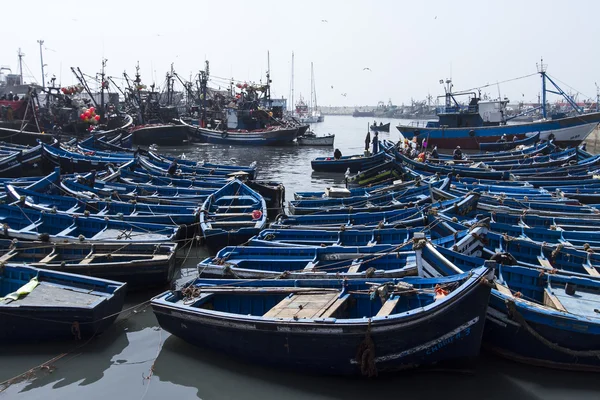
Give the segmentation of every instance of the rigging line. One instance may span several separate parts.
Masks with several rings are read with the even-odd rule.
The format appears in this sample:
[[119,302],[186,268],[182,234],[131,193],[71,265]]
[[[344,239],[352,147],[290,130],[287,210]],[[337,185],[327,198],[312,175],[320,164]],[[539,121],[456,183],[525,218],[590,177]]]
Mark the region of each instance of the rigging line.
[[530,77],[539,74],[537,73],[533,73],[519,77],[493,83],[468,89],[462,90],[459,92],[466,92],[478,89],[486,88],[487,87],[494,86],[505,83],[522,79]]
[[563,81],[549,74],[546,75],[550,76],[553,79],[557,81],[566,86],[572,90],[573,90],[579,94],[583,95],[589,99],[592,99],[596,96],[589,96],[586,94],[574,88]]

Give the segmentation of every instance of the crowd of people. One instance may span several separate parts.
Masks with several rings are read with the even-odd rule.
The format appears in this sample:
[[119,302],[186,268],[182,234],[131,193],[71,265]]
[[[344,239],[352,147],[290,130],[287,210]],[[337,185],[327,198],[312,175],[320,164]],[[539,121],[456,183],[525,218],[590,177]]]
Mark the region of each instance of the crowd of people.
[[423,139],[419,144],[417,137],[413,137],[413,140],[406,139],[402,139],[397,143],[397,147],[400,152],[407,157],[420,162],[424,162],[430,159],[439,159],[439,154],[436,145],[430,150],[428,150],[428,146],[427,139]]

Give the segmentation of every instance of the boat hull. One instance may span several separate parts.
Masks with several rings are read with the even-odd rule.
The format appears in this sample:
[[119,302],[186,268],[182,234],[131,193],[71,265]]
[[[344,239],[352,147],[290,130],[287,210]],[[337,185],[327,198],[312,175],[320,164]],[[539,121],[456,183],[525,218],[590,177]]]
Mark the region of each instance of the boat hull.
[[391,372],[450,361],[472,359],[478,356],[483,329],[484,315],[490,291],[490,287],[478,281],[468,287],[460,298],[423,315],[404,318],[374,319],[366,318],[346,321],[327,318],[302,322],[285,320],[235,317],[230,314],[218,313],[211,315],[191,309],[172,306],[162,295],[152,301],[153,309],[161,328],[194,345],[211,348],[258,364],[295,369],[313,374],[318,373],[333,375],[356,375],[367,374],[368,364],[364,357],[357,361],[357,350],[371,342],[374,349],[372,362],[379,373]]
[[516,136],[519,140],[539,132],[541,140],[553,139],[555,143],[564,146],[575,146],[581,143],[600,123],[600,113],[593,113],[555,120],[541,121],[523,124],[496,126],[453,128],[430,128],[414,126],[397,126],[398,131],[409,140],[416,136],[419,140],[427,139],[428,147],[435,146],[446,149],[453,148],[459,146],[464,149],[478,150],[480,143],[497,142],[504,134],[509,137]]
[[297,140],[298,145],[305,146],[333,146],[335,137],[334,134],[330,136],[318,137],[298,137]]
[[188,128],[188,133],[193,140],[205,143],[236,145],[269,146],[278,146],[291,144],[298,135],[299,128],[269,130],[254,132],[235,132],[231,131],[227,132],[206,129],[189,125]]
[[[81,339],[94,336],[101,333],[113,323],[123,306],[126,292],[126,285],[116,282],[50,271],[39,270],[38,277],[41,284],[21,300],[5,303],[0,301],[0,340],[8,342],[15,342]],[[14,278],[28,277],[35,268],[20,266],[7,266],[11,271],[4,274]],[[95,303],[84,302],[94,295],[94,291],[107,291],[112,294],[98,297]],[[50,290],[53,295],[57,296],[57,290],[52,290],[58,285],[65,290],[58,290],[59,296],[44,300],[45,292]],[[42,287],[47,280],[53,283],[49,286]]]
[[157,144],[155,145],[173,146],[182,145],[187,139],[187,127],[182,125],[166,124],[158,124],[156,125],[136,126],[130,131],[133,135],[133,141],[135,144],[148,145]]
[[[585,356],[581,355],[575,356],[548,346],[530,333],[519,323],[509,316],[505,300],[500,293],[493,291],[491,297],[484,330],[484,347],[506,358],[526,364],[559,369],[600,372],[600,360],[596,355]],[[597,333],[587,332],[588,328],[581,324],[581,328],[587,328],[578,332],[575,319],[569,323],[573,329],[566,330],[555,321],[556,327],[546,322],[535,323],[526,315],[529,325],[541,336],[553,343],[559,343],[573,349],[588,349],[592,352],[600,347],[600,337]],[[518,312],[526,313],[517,303]]]
[[373,167],[382,163],[386,160],[386,156],[384,152],[380,152],[374,155],[366,157],[358,155],[343,157],[337,160],[332,157],[321,157],[311,161],[311,168],[316,172],[344,173],[349,169],[351,173],[356,173]]

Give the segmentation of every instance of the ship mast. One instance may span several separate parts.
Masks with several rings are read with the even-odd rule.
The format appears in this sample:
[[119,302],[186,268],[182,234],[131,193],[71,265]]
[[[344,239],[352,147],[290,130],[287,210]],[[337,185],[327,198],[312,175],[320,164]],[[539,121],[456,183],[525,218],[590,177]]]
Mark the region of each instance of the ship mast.
[[22,59],[25,55],[26,54],[22,53],[21,48],[18,49],[19,68],[20,80],[20,84],[23,85],[24,83],[23,78],[23,74]]
[[107,60],[108,59],[103,59],[102,62],[101,76],[100,95],[101,106],[99,112],[100,117],[104,122],[105,114],[105,101],[104,92],[106,84],[105,81],[105,68]]
[[309,101],[309,114],[312,114],[313,108],[314,87],[314,79],[313,66],[313,62],[311,62],[311,95]]
[[291,106],[292,117],[294,114],[294,52],[292,52],[292,60],[291,79]]
[[40,58],[41,64],[42,82],[42,89],[45,88],[44,66],[43,58],[42,47],[44,43],[44,40],[38,40],[37,42],[39,43],[40,49]]
[[311,63],[311,67],[312,85],[312,89],[314,97],[314,111],[316,111],[318,110],[317,99],[316,86],[314,78],[313,65],[312,61]]

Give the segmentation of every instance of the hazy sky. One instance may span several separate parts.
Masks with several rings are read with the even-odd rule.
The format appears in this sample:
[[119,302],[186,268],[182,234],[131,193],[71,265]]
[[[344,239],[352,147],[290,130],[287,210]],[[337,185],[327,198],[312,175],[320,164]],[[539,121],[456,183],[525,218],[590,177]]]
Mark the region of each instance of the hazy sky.
[[[120,78],[124,69],[133,76],[135,63],[139,60],[143,82],[162,84],[171,63],[181,76],[188,77],[204,67],[204,59],[210,60],[211,75],[258,82],[267,70],[267,50],[270,54],[274,95],[289,97],[292,50],[295,54],[295,78],[296,98],[310,96],[310,62],[314,63],[318,104],[355,106],[391,100],[396,104],[443,94],[439,80],[452,77],[456,90],[492,84],[486,91],[493,97],[499,96],[496,82],[535,73],[541,55],[549,65],[548,73],[583,93],[580,99],[596,96],[595,82],[600,83],[600,68],[597,42],[600,37],[600,1],[487,1],[439,0],[417,1],[384,0],[362,1],[285,1],[180,1],[176,0],[139,2],[105,0],[101,2],[29,0],[25,2],[4,2],[1,29],[4,43],[0,47],[0,64],[17,70],[17,51],[20,46],[25,54],[25,75],[32,73],[37,81],[41,81],[38,39],[44,39],[44,61],[48,77],[55,75],[64,86],[76,82],[69,67],[78,66],[90,76],[99,71],[102,57],[108,58],[107,74]],[[540,77],[535,76],[500,85],[500,93],[513,101],[536,101],[540,88]]]

